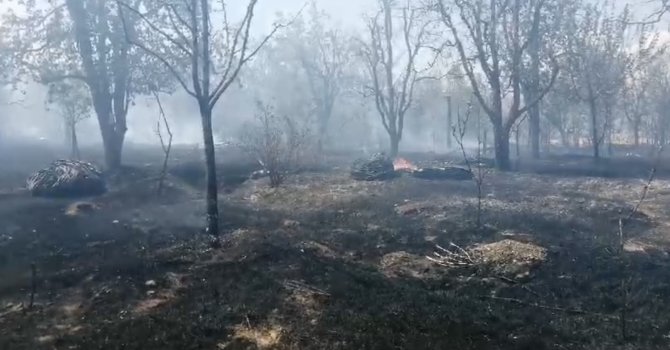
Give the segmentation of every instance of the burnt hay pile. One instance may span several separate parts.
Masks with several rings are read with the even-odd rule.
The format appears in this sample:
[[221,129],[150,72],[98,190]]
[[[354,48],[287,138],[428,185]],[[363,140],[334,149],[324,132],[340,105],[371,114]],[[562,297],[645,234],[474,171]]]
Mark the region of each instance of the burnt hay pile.
[[395,177],[396,175],[392,159],[381,153],[377,153],[368,159],[359,159],[355,161],[351,169],[351,177],[356,180],[366,181],[383,180]]
[[63,197],[100,195],[106,191],[106,186],[102,174],[96,167],[89,163],[81,161],[69,160],[57,160],[48,167],[40,170],[30,176],[27,180],[27,187],[31,192],[33,196],[50,197]]

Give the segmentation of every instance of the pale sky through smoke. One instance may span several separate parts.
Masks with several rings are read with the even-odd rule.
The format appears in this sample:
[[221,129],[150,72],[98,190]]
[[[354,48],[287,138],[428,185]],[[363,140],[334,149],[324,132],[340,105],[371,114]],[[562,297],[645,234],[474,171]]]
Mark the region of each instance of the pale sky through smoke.
[[[43,89],[32,87],[24,106],[10,106],[7,116],[9,114],[9,128],[31,138],[47,136],[53,127],[60,127],[61,121],[51,112],[45,111]],[[374,11],[378,0],[315,0],[319,9],[329,14],[334,24],[340,26],[346,31],[360,34],[360,30],[364,24],[363,15]],[[287,17],[292,16],[304,6],[308,6],[311,0],[259,0],[253,30],[255,36],[261,36],[269,32],[279,13]],[[201,138],[198,119],[188,117],[196,111],[191,99],[179,92],[174,98],[170,98],[171,111],[177,119],[175,129],[180,131],[176,138],[176,142],[197,142]],[[150,101],[141,100],[130,110],[128,139],[132,141],[146,141],[155,139],[153,129],[155,106]],[[616,5],[630,3],[638,19],[654,9],[661,0],[632,0],[628,1],[613,0]],[[99,138],[97,125],[94,117],[81,125],[88,132],[83,132],[82,141],[98,142]],[[238,19],[248,3],[246,0],[229,0],[225,2],[230,6],[231,17]],[[7,9],[7,2],[0,4],[0,13]],[[667,29],[667,24],[659,28],[663,30]],[[61,136],[55,135],[56,141],[60,140]],[[36,0],[43,3],[48,0]]]

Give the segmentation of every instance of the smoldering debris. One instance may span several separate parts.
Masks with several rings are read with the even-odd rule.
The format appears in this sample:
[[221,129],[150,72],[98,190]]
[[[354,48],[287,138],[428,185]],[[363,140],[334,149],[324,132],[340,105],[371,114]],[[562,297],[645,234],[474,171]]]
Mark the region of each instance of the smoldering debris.
[[365,181],[386,180],[391,179],[397,176],[392,159],[383,153],[377,153],[366,159],[359,159],[354,162],[351,169],[351,177],[356,180]]
[[106,192],[106,183],[100,170],[90,163],[82,161],[72,160],[57,160],[47,167],[36,172],[27,179],[27,187],[33,196],[46,197],[71,197],[94,196],[100,195]]
[[411,175],[416,178],[427,180],[469,180],[473,179],[473,175],[471,171],[467,169],[458,167],[430,167],[428,168],[420,168],[412,172],[411,171]]

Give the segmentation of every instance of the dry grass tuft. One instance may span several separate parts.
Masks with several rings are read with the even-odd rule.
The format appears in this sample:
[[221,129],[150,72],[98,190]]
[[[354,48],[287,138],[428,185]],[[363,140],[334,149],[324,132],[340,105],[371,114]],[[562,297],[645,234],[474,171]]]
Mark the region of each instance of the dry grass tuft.
[[499,273],[508,274],[527,275],[531,269],[538,267],[541,263],[545,261],[547,256],[547,249],[531,243],[524,243],[514,240],[506,239],[496,242],[479,245],[471,249],[471,252],[478,257],[481,262]]

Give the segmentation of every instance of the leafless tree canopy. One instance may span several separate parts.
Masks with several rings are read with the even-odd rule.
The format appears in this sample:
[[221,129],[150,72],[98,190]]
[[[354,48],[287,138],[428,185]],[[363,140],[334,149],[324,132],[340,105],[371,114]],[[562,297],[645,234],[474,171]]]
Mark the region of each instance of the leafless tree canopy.
[[[426,19],[427,15],[424,9],[411,7],[409,2],[401,8],[392,0],[379,0],[379,12],[374,16],[368,19],[367,27],[368,31],[368,37],[364,39],[362,50],[371,83],[371,89],[377,111],[383,125],[389,136],[391,145],[390,151],[393,156],[397,155],[399,148],[399,144],[402,139],[406,113],[412,106],[416,84],[421,80],[429,78],[426,74],[431,64],[422,69],[419,60],[419,55],[426,51],[430,44],[431,35],[430,31],[434,22]],[[403,61],[397,58],[404,57]]]

